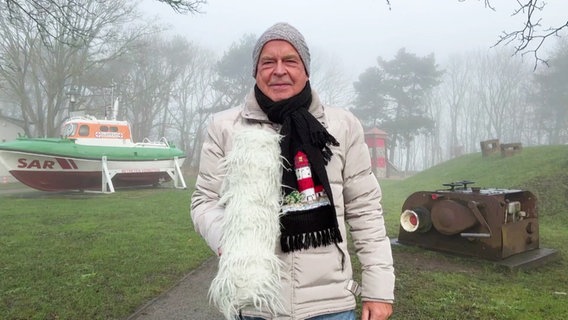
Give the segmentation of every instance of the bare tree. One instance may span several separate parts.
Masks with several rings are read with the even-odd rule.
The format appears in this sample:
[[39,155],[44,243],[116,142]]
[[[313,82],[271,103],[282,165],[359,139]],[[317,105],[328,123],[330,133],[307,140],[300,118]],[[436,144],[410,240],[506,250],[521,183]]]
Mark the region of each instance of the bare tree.
[[531,94],[531,101],[534,107],[532,120],[534,120],[535,126],[534,131],[541,133],[540,141],[545,143],[554,144],[562,144],[568,142],[568,68],[568,39],[563,40],[558,45],[550,61],[550,65],[534,75],[534,85],[530,88]]
[[[559,36],[562,31],[568,29],[568,16],[565,23],[557,25],[544,26],[542,17],[538,14],[544,10],[547,4],[544,0],[516,0],[517,4],[516,9],[512,12],[512,16],[524,16],[524,22],[522,26],[515,30],[506,30],[502,32],[494,46],[498,46],[502,44],[508,44],[515,43],[515,54],[519,54],[523,56],[527,54],[532,54],[535,62],[534,67],[535,69],[539,63],[547,64],[547,59],[543,59],[540,54],[540,50],[545,42],[552,37]],[[495,11],[494,0],[476,0],[483,1],[485,7]],[[392,4],[390,0],[385,1],[390,10]],[[457,0],[460,2],[464,2],[468,0]]]
[[467,62],[458,56],[452,56],[447,65],[447,70],[444,84],[447,90],[444,96],[448,107],[449,115],[449,127],[450,129],[448,142],[451,156],[460,155],[457,151],[460,147],[462,143],[458,134],[458,129],[459,117],[464,115],[465,102],[467,98],[468,90],[471,85],[471,80],[470,76],[472,71]]
[[[26,134],[31,135],[49,136],[57,133],[60,123],[65,116],[63,112],[67,106],[67,93],[69,88],[82,84],[89,71],[104,66],[104,63],[124,53],[130,42],[146,31],[142,28],[126,29],[136,17],[132,6],[128,6],[123,2],[103,2],[95,0],[82,1],[80,7],[64,6],[65,1],[51,1],[60,4],[60,10],[54,10],[44,14],[43,18],[46,23],[43,29],[38,29],[34,23],[33,17],[26,15],[1,15],[0,20],[0,76],[8,84],[2,89],[6,95],[19,103],[21,112],[20,117],[26,124]],[[6,9],[7,3],[1,3],[0,9]],[[72,32],[72,30],[83,30],[84,33]],[[46,32],[54,37],[45,37]]]
[[[66,33],[76,34],[82,39],[92,32],[88,25],[79,25],[72,23],[72,17],[85,14],[91,4],[85,1],[69,0],[64,1],[56,0],[41,1],[37,0],[6,0],[3,4],[2,13],[6,13],[5,18],[11,21],[26,21],[31,27],[36,29],[40,35],[58,39],[64,42],[68,40],[53,30],[64,29]],[[207,0],[155,0],[168,5],[176,12],[184,14],[191,13],[198,13],[201,5],[205,4]],[[127,2],[133,2],[121,0],[119,5],[123,5]]]
[[174,84],[182,76],[190,54],[186,41],[180,37],[172,40],[163,40],[155,35],[143,38],[132,44],[130,51],[126,54],[108,64],[105,70],[107,77],[113,80],[117,84],[116,93],[121,102],[120,114],[131,122],[133,129],[133,136],[135,140],[139,141],[145,138],[155,139],[166,136],[170,121],[170,116],[167,108],[172,98]]
[[[511,15],[516,16],[524,16],[524,25],[516,30],[508,31],[503,31],[495,45],[515,43],[515,53],[520,55],[532,54],[535,62],[534,67],[535,69],[540,62],[547,64],[547,59],[541,59],[540,50],[545,42],[550,38],[555,36],[559,36],[561,31],[568,28],[568,17],[565,23],[558,25],[544,26],[542,18],[539,13],[545,10],[546,2],[541,0],[516,0],[518,5]],[[483,0],[486,7],[495,10],[495,8],[492,4],[493,0]],[[467,1],[465,0],[458,0],[461,2]]]
[[424,147],[423,151],[424,157],[423,166],[418,169],[423,169],[434,165],[444,160],[443,147],[443,142],[447,135],[443,130],[445,127],[442,122],[444,110],[439,91],[435,90],[427,96],[425,100],[425,105],[427,112],[434,121],[434,127],[430,135],[423,135],[418,137],[417,140],[424,139]]
[[317,92],[322,102],[326,105],[345,107],[349,106],[355,98],[354,90],[348,76],[345,73],[340,62],[339,58],[332,56],[326,56],[322,53],[314,52],[315,57],[312,61],[310,76],[311,85]]
[[179,13],[185,14],[190,13],[200,13],[200,6],[208,2],[205,0],[190,0],[192,1],[186,0],[156,0],[163,3],[168,5],[175,11]]
[[491,55],[479,54],[478,66],[475,78],[474,88],[475,92],[472,96],[479,104],[479,112],[485,115],[485,130],[486,138],[515,139],[517,137],[507,136],[512,133],[511,127],[515,125],[516,115],[520,106],[519,99],[523,94],[524,82],[531,78],[529,76],[530,73],[520,59],[512,59],[506,51],[499,51]]
[[197,166],[199,158],[199,151],[204,137],[202,133],[206,122],[210,114],[211,106],[218,100],[215,92],[211,87],[217,76],[214,67],[215,63],[214,54],[209,51],[188,43],[188,50],[187,61],[182,74],[171,90],[175,92],[168,108],[172,125],[179,135],[179,145],[186,153],[187,157],[185,163],[188,166]]
[[478,151],[480,141],[495,138],[510,142],[520,142],[527,138],[527,132],[531,132],[530,127],[529,108],[526,98],[528,92],[527,88],[531,85],[530,68],[520,57],[511,57],[509,52],[502,50],[497,51],[477,51],[455,56],[445,65],[446,71],[444,81],[438,93],[444,106],[443,116],[440,120],[444,129],[442,135],[448,137],[448,147],[463,146],[463,152],[473,152]]

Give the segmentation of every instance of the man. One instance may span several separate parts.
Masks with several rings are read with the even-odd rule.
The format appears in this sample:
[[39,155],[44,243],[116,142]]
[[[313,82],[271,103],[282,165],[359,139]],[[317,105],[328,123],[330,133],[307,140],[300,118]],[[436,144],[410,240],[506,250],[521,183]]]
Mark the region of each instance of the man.
[[[226,172],[222,165],[226,156],[239,150],[231,150],[231,136],[243,128],[256,127],[281,134],[280,147],[282,162],[282,203],[279,240],[274,252],[282,264],[280,278],[280,302],[283,308],[276,314],[246,306],[239,310],[239,318],[248,319],[355,319],[355,297],[360,291],[362,300],[362,320],[388,319],[392,312],[395,280],[390,243],[387,237],[382,214],[380,187],[371,170],[370,159],[361,124],[350,112],[342,109],[323,106],[315,92],[309,87],[310,55],[304,38],[297,29],[286,23],[277,23],[265,31],[258,40],[253,52],[253,76],[256,80],[256,87],[247,97],[243,106],[215,114],[208,128],[201,156],[201,164],[192,201],[191,215],[196,229],[204,238],[210,247],[223,258],[223,223],[225,208],[220,200],[223,182]],[[349,225],[353,243],[362,267],[362,287],[358,286],[352,279],[352,269],[346,242],[347,238],[345,222]]]

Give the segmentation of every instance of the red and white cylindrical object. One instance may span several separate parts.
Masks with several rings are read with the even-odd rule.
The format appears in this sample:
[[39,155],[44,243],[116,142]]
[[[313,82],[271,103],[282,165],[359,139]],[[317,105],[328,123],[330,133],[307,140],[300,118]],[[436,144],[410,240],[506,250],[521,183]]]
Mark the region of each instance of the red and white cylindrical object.
[[321,185],[315,185],[314,190],[315,190],[316,198],[322,197],[325,193],[323,187],[323,185],[319,184]]
[[312,177],[311,169],[306,154],[301,151],[298,151],[294,158],[295,173],[297,178],[298,187],[298,191],[304,195],[306,200],[315,200],[316,196],[315,192],[314,183]]

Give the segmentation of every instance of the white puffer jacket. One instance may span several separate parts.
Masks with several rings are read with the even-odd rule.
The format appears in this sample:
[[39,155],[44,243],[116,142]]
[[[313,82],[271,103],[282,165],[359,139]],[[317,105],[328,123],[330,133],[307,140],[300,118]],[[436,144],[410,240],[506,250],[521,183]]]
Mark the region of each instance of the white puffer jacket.
[[[350,228],[352,239],[363,270],[361,291],[362,299],[389,302],[394,302],[394,286],[395,280],[390,242],[387,237],[382,213],[380,187],[372,172],[368,148],[365,142],[363,129],[357,118],[351,112],[338,108],[324,107],[314,91],[309,110],[339,142],[339,147],[331,147],[333,155],[326,168],[332,190],[339,225],[344,241],[340,244],[283,254],[278,247],[276,253],[283,263],[281,299],[287,312],[275,318],[255,310],[243,310],[243,315],[262,317],[268,319],[305,319],[319,315],[344,311],[355,308],[355,292],[357,288],[352,279],[352,269],[347,247],[346,222]],[[220,161],[232,150],[231,137],[235,131],[250,126],[278,132],[279,125],[271,123],[256,102],[253,91],[247,97],[243,107],[229,109],[214,115],[208,128],[201,155],[199,174],[196,183],[196,190],[192,196],[191,215],[196,229],[204,238],[213,251],[217,252],[221,243],[224,208],[218,204],[223,176]]]

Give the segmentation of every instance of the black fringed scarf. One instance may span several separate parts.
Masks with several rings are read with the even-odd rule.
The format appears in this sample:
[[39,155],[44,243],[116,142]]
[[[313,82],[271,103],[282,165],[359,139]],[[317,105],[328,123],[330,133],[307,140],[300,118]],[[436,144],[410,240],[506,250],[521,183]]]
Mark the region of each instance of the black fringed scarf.
[[336,146],[340,145],[337,141],[308,110],[312,100],[311,88],[308,81],[303,90],[297,95],[282,101],[274,102],[264,94],[255,85],[255,96],[260,108],[267,114],[269,120],[282,125],[280,133],[283,137],[280,143],[282,156],[285,160],[282,181],[284,194],[288,195],[299,188],[294,166],[294,158],[299,151],[305,153],[309,162],[313,179],[316,184],[321,184],[329,200],[327,204],[319,206],[304,206],[301,210],[287,211],[281,217],[281,246],[283,251],[287,252],[339,243],[343,241],[338,225],[333,199],[332,192],[325,167],[333,155],[330,149],[330,145]]

